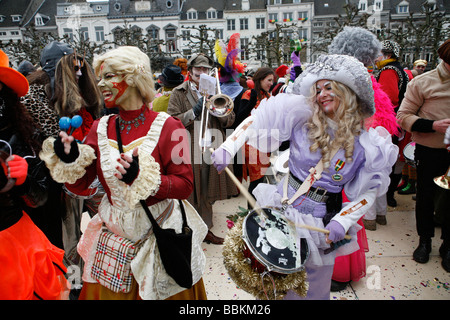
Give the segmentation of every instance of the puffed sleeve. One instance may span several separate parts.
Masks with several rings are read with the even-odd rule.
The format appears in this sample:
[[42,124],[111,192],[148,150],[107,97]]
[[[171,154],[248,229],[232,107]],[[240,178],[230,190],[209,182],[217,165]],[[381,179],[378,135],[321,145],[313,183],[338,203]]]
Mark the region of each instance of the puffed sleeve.
[[231,154],[234,155],[245,142],[263,152],[270,152],[274,151],[280,146],[282,142],[289,140],[295,127],[303,125],[312,115],[312,109],[304,96],[293,94],[279,94],[268,99],[262,100],[258,108],[253,110],[250,116],[239,125],[231,136],[227,138],[222,147]]
[[346,195],[351,202],[344,207],[333,219],[342,225],[346,231],[360,219],[368,210],[372,205],[376,198],[386,193],[390,182],[389,176],[393,166],[398,156],[398,147],[392,143],[390,134],[385,128],[381,127],[371,128],[368,132],[364,132],[360,137],[360,144],[363,146],[365,155],[365,162],[357,172],[354,178],[345,185],[344,188]]
[[187,132],[181,120],[171,117],[165,122],[158,144],[158,149],[160,154],[161,164],[161,182],[158,191],[154,196],[156,199],[161,200],[169,198],[176,199],[187,199],[193,190],[193,171],[191,166],[190,147]]
[[365,163],[352,180],[345,185],[345,190],[347,197],[351,200],[370,189],[377,188],[377,196],[380,196],[386,192],[390,182],[389,176],[393,166],[398,156],[398,147],[392,143],[391,135],[385,128],[382,127],[370,128],[368,132],[364,132],[360,137],[360,144],[364,147]]

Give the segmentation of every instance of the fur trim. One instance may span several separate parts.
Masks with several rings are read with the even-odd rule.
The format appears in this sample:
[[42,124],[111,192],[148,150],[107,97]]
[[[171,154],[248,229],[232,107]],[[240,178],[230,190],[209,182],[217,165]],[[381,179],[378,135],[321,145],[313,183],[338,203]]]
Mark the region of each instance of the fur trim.
[[80,155],[73,163],[65,163],[59,159],[59,157],[55,154],[53,144],[56,138],[52,137],[48,137],[44,142],[39,156],[45,163],[50,172],[51,175],[54,180],[59,183],[67,183],[72,184],[85,175],[86,171],[85,168],[89,166],[96,158],[95,151],[91,146],[83,144],[78,144]]

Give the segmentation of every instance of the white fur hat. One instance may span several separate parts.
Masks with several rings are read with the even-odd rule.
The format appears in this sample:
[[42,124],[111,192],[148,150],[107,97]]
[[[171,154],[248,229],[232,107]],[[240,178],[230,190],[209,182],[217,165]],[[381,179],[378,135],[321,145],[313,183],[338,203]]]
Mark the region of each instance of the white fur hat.
[[361,101],[361,108],[365,116],[370,117],[375,113],[374,98],[374,92],[370,75],[365,66],[360,61],[353,57],[346,55],[321,55],[315,63],[308,64],[304,70],[295,81],[292,90],[293,93],[303,95],[306,97],[310,97],[310,89],[317,81],[325,79],[339,82],[345,85],[355,92]]

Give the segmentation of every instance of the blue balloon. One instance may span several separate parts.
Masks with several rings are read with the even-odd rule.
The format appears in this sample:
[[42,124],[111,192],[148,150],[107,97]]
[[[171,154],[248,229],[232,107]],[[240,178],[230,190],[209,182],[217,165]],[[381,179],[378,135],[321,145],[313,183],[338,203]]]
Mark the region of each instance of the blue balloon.
[[80,127],[82,124],[83,120],[81,116],[77,115],[76,114],[73,118],[72,116],[71,123],[71,127],[75,129]]
[[69,129],[71,125],[71,121],[70,118],[66,117],[61,117],[59,121],[59,126],[61,130],[67,130]]

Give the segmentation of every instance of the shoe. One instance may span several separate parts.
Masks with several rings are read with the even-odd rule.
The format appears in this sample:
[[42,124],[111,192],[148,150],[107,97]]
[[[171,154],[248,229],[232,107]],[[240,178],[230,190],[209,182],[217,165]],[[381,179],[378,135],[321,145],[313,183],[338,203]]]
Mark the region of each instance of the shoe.
[[210,231],[209,230],[204,240],[207,244],[216,244],[220,245],[224,243],[224,238],[218,237],[215,235]]
[[402,179],[400,183],[397,187],[396,189],[397,191],[403,189],[408,183],[408,179],[406,178],[405,180],[402,176]]
[[375,231],[376,229],[376,221],[374,220],[369,220],[363,219],[363,223],[366,230]]
[[397,202],[392,194],[392,196],[390,196],[388,194],[387,198],[387,202],[388,206],[392,207],[396,207],[397,206]]
[[350,282],[340,282],[333,280],[331,280],[331,286],[330,291],[332,292],[336,292],[341,291],[345,289],[349,283]]
[[386,215],[377,215],[376,218],[376,223],[377,223],[381,225],[386,225],[387,223]]
[[407,186],[402,189],[398,191],[398,194],[406,195],[409,194],[415,194],[416,192],[416,188],[414,183],[408,183]]
[[442,259],[442,267],[448,272],[450,272],[450,246],[443,243],[439,249],[439,252]]
[[420,263],[424,263],[428,262],[429,258],[429,255],[431,251],[431,240],[430,238],[426,238],[420,237],[419,244],[418,248],[415,250],[413,254],[413,258],[416,262]]

